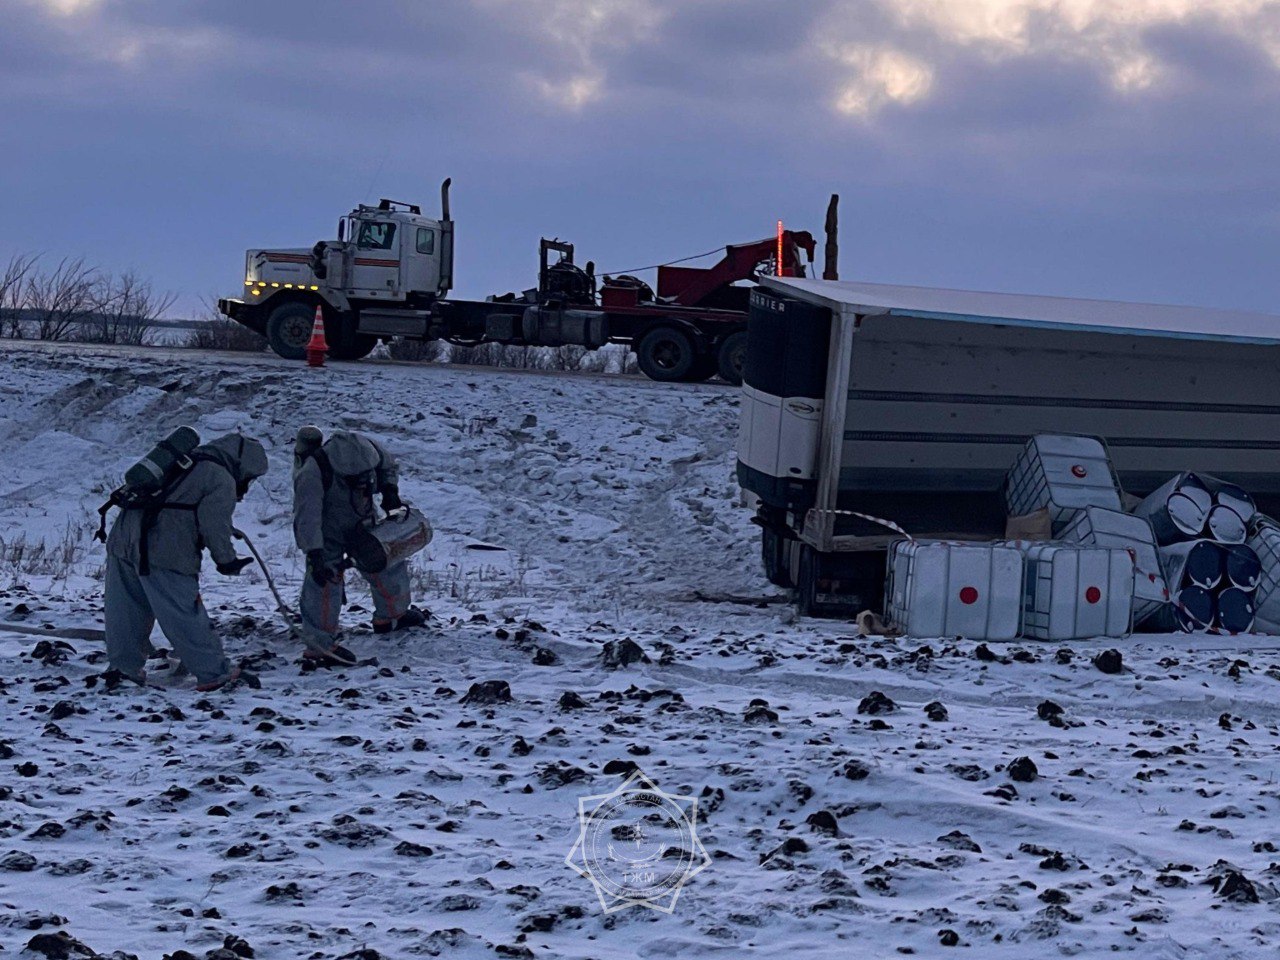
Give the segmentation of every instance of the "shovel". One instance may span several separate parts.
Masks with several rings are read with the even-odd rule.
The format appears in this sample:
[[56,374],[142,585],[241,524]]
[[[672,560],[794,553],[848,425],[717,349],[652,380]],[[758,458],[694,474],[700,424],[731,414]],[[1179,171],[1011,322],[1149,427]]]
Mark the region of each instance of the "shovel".
[[346,656],[334,649],[327,648],[318,642],[308,637],[306,633],[299,628],[296,622],[297,615],[285,601],[276,585],[273,577],[262,556],[255,545],[243,531],[233,528],[233,535],[245,543],[254,558],[262,570],[270,590],[274,597],[277,605],[277,610],[293,638],[300,641],[311,650],[331,661],[346,666],[355,666],[359,664],[354,656]]

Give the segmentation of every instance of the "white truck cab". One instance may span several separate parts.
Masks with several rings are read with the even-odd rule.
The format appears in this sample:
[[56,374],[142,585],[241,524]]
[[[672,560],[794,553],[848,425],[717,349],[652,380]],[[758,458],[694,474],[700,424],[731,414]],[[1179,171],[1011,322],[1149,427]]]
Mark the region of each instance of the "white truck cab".
[[337,240],[320,241],[311,248],[251,249],[245,254],[245,299],[219,300],[220,312],[264,334],[279,355],[300,358],[309,338],[317,305],[323,310],[331,355],[339,359],[354,359],[368,354],[377,338],[359,332],[359,313],[380,310],[426,310],[452,287],[453,223],[449,216],[448,179],[442,186],[442,218],[423,217],[419,206],[386,199],[375,205],[360,205],[338,221]]
[[312,251],[315,260],[312,266],[331,289],[339,291],[349,299],[375,299],[385,301],[404,301],[419,297],[430,299],[444,296],[450,287],[441,254],[445,246],[443,236],[453,228],[451,223],[424,217],[417,206],[384,200],[377,206],[360,205],[338,223],[338,242],[321,241]]

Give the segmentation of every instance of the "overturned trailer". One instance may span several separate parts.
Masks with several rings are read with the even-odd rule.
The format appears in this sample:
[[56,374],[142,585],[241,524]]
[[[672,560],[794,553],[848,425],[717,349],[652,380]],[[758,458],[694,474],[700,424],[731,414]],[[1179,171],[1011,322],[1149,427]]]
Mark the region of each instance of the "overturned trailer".
[[886,549],[897,535],[868,516],[892,521],[917,537],[969,540],[996,540],[1006,533],[1004,478],[1028,439],[1038,434],[1080,434],[1104,438],[1126,495],[1146,496],[1175,474],[1190,470],[1214,474],[1253,493],[1262,512],[1277,515],[1280,497],[1280,317],[1236,311],[989,293],[768,276],[752,294],[738,452],[738,477],[760,527],[764,569],[772,583],[792,589],[803,613],[836,613],[882,606]]

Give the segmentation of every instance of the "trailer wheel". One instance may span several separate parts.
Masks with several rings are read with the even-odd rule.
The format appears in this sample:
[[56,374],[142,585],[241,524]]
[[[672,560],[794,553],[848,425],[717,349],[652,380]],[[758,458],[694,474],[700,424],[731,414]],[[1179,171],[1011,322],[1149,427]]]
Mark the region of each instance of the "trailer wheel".
[[271,349],[280,357],[290,360],[299,360],[304,358],[307,345],[310,339],[314,319],[315,307],[303,301],[290,301],[278,306],[270,313],[266,326],[266,336]]
[[740,386],[743,382],[743,373],[746,361],[747,339],[747,331],[743,330],[729,335],[721,344],[718,353],[718,373],[723,380],[735,386]]
[[670,327],[659,327],[647,333],[636,346],[637,364],[642,373],[656,381],[670,382],[684,379],[694,367],[697,355],[692,342],[688,335],[678,329]]

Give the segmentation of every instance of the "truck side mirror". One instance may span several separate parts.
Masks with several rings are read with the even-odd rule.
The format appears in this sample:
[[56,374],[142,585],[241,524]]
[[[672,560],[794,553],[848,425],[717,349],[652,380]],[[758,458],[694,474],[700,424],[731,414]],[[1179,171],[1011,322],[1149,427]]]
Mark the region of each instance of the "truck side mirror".
[[339,242],[345,241],[345,220],[340,220],[338,225],[337,234]]

